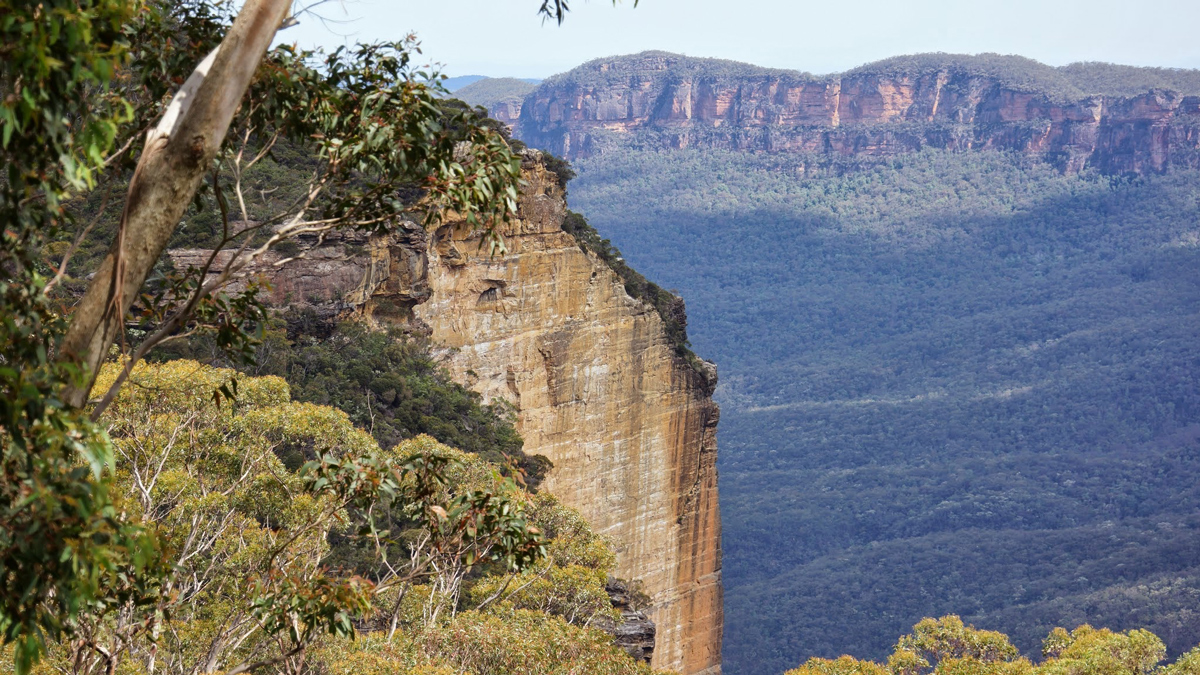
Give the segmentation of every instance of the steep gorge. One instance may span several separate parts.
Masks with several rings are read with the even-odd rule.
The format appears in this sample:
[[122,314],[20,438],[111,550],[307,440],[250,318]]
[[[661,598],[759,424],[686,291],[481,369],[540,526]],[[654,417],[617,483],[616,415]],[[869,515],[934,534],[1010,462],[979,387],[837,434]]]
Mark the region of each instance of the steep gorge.
[[1034,73],[1029,79],[1009,78],[986,69],[933,61],[904,67],[864,67],[845,74],[818,77],[796,71],[776,70],[711,59],[699,59],[661,52],[596,60],[548,80],[526,97],[514,131],[525,143],[571,159],[591,155],[624,143],[645,149],[713,148],[762,152],[810,153],[844,157],[893,155],[929,147],[954,150],[997,149],[1039,155],[1070,172],[1092,167],[1113,174],[1159,172],[1171,167],[1200,167],[1200,97],[1157,87],[1132,96],[1088,94],[1064,81],[1056,69],[1013,57],[1000,57]]
[[[649,613],[657,628],[652,665],[690,675],[714,675],[720,672],[722,621],[721,551],[716,468],[717,407],[711,397],[717,375],[711,364],[694,365],[676,354],[655,308],[629,296],[616,273],[561,228],[566,210],[563,188],[532,152],[526,154],[519,218],[502,231],[508,250],[492,257],[467,227],[451,223],[430,234],[414,224],[401,224],[390,236],[338,235],[272,275],[272,303],[289,311],[314,310],[328,317],[355,314],[377,324],[402,324],[429,334],[453,376],[488,399],[504,398],[515,406],[527,453],[544,455],[554,463],[544,487],[583,512],[595,529],[610,538],[618,555],[619,576],[638,580],[653,603]],[[178,249],[170,253],[176,266],[185,266],[208,252]],[[280,256],[272,251],[262,263],[266,270]]]

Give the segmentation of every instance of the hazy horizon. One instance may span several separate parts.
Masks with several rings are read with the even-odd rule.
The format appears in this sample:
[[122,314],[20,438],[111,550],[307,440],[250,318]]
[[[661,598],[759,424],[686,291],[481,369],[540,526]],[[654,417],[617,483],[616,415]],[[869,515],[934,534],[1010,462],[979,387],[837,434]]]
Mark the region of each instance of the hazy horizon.
[[537,17],[538,0],[461,0],[451,3],[413,2],[409,0],[348,0],[321,4],[315,10],[322,18],[302,14],[300,25],[281,33],[282,41],[329,48],[348,43],[398,39],[413,31],[422,42],[422,61],[439,63],[446,74],[545,78],[596,58],[655,49],[696,56],[728,59],[819,74],[838,72],[891,56],[923,52],[1019,54],[1056,67],[1078,61],[1102,61],[1138,66],[1200,68],[1200,44],[1190,38],[1191,27],[1200,22],[1200,3],[1181,0],[1147,0],[1137,4],[1107,0],[1013,0],[1003,5],[948,0],[919,0],[902,5],[886,0],[853,0],[836,5],[776,0],[756,5],[769,8],[750,13],[734,3],[711,0],[641,0],[636,8],[627,0],[614,6],[608,1],[576,2],[562,27]]

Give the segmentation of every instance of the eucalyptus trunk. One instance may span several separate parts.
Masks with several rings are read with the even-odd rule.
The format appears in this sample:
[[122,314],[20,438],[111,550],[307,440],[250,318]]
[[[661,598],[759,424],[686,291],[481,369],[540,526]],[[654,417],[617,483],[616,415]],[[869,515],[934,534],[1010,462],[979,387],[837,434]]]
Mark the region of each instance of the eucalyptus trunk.
[[75,310],[61,349],[60,358],[76,361],[86,369],[86,383],[81,387],[70,386],[64,393],[64,402],[77,408],[84,405],[105,355],[123,327],[123,321],[150,272],[162,254],[224,140],[228,127],[273,37],[289,13],[290,0],[247,0],[221,44],[199,64],[172,100],[160,123],[149,132],[131,182],[116,239]]

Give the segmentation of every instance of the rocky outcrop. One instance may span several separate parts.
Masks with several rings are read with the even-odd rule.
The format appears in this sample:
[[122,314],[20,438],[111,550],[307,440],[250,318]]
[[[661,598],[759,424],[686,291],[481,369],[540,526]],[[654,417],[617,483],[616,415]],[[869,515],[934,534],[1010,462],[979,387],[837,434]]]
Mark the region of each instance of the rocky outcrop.
[[[587,516],[593,527],[611,540],[617,553],[619,577],[640,579],[651,602],[645,613],[655,626],[652,665],[692,675],[719,673],[722,626],[721,558],[716,465],[717,407],[711,397],[716,377],[713,366],[681,357],[664,330],[662,319],[653,307],[628,295],[618,275],[561,228],[566,211],[563,189],[532,152],[526,155],[524,188],[517,220],[502,229],[507,252],[495,256],[463,225],[448,224],[430,234],[410,223],[385,236],[345,235],[307,251],[304,258],[275,269],[283,253],[269,252],[260,269],[272,278],[272,303],[323,317],[356,314],[376,323],[407,324],[430,335],[451,375],[489,399],[504,398],[516,406],[526,453],[545,455],[555,464],[542,486]],[[202,260],[207,251],[181,250],[169,252],[177,268]]]
[[993,148],[1040,155],[1072,172],[1091,165],[1110,173],[1160,172],[1172,166],[1200,167],[1200,98],[1157,89],[1135,97],[1088,96],[1073,100],[1005,82],[1002,78],[961,68],[943,67],[914,73],[865,71],[825,77],[651,52],[639,55],[592,62],[566,74],[547,80],[526,98],[514,133],[528,144],[570,158],[585,156],[631,140],[642,147],[677,148],[695,147],[774,152],[802,152],[841,156],[886,156],[931,147],[958,150]]
[[606,619],[601,621],[598,627],[613,635],[615,643],[633,658],[648,663],[652,663],[656,636],[656,626],[645,613],[640,603],[634,601],[634,596],[639,595],[631,590],[628,583],[622,580],[610,578],[605,587],[614,608],[621,614],[621,622],[613,622]]
[[[393,324],[411,324],[415,329],[413,308],[429,299],[431,292],[428,282],[427,232],[415,223],[401,222],[387,236],[370,236],[365,233],[352,231],[328,233],[319,247],[315,239],[301,239],[294,250],[288,247],[268,250],[259,261],[254,276],[263,275],[271,281],[264,299],[273,307],[286,308],[288,318],[307,313],[317,320],[329,322],[351,313],[371,316],[378,322]],[[167,252],[176,269],[201,268],[206,262],[212,251],[203,249],[174,249]],[[219,252],[212,269],[214,274],[224,268],[233,255],[233,250]],[[295,255],[303,249],[303,258],[289,262],[284,260]]]
[[489,116],[502,122],[511,129],[516,124],[519,119],[523,101],[519,99],[506,99],[495,103],[487,107]]

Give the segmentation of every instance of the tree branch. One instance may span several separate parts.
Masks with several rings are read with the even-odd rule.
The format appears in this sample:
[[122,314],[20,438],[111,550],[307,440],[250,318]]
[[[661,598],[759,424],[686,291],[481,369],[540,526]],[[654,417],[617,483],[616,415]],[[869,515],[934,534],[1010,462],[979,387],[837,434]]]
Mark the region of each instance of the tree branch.
[[58,358],[79,363],[87,371],[87,380],[80,386],[65,387],[63,400],[73,407],[83,407],[109,346],[123,328],[123,320],[154,264],[158,261],[204,175],[219,150],[237,108],[272,39],[287,14],[291,0],[247,0],[220,46],[202,61],[173,99],[159,124],[148,133],[145,146],[130,186],[122,222],[123,236],[119,236],[75,310]]

